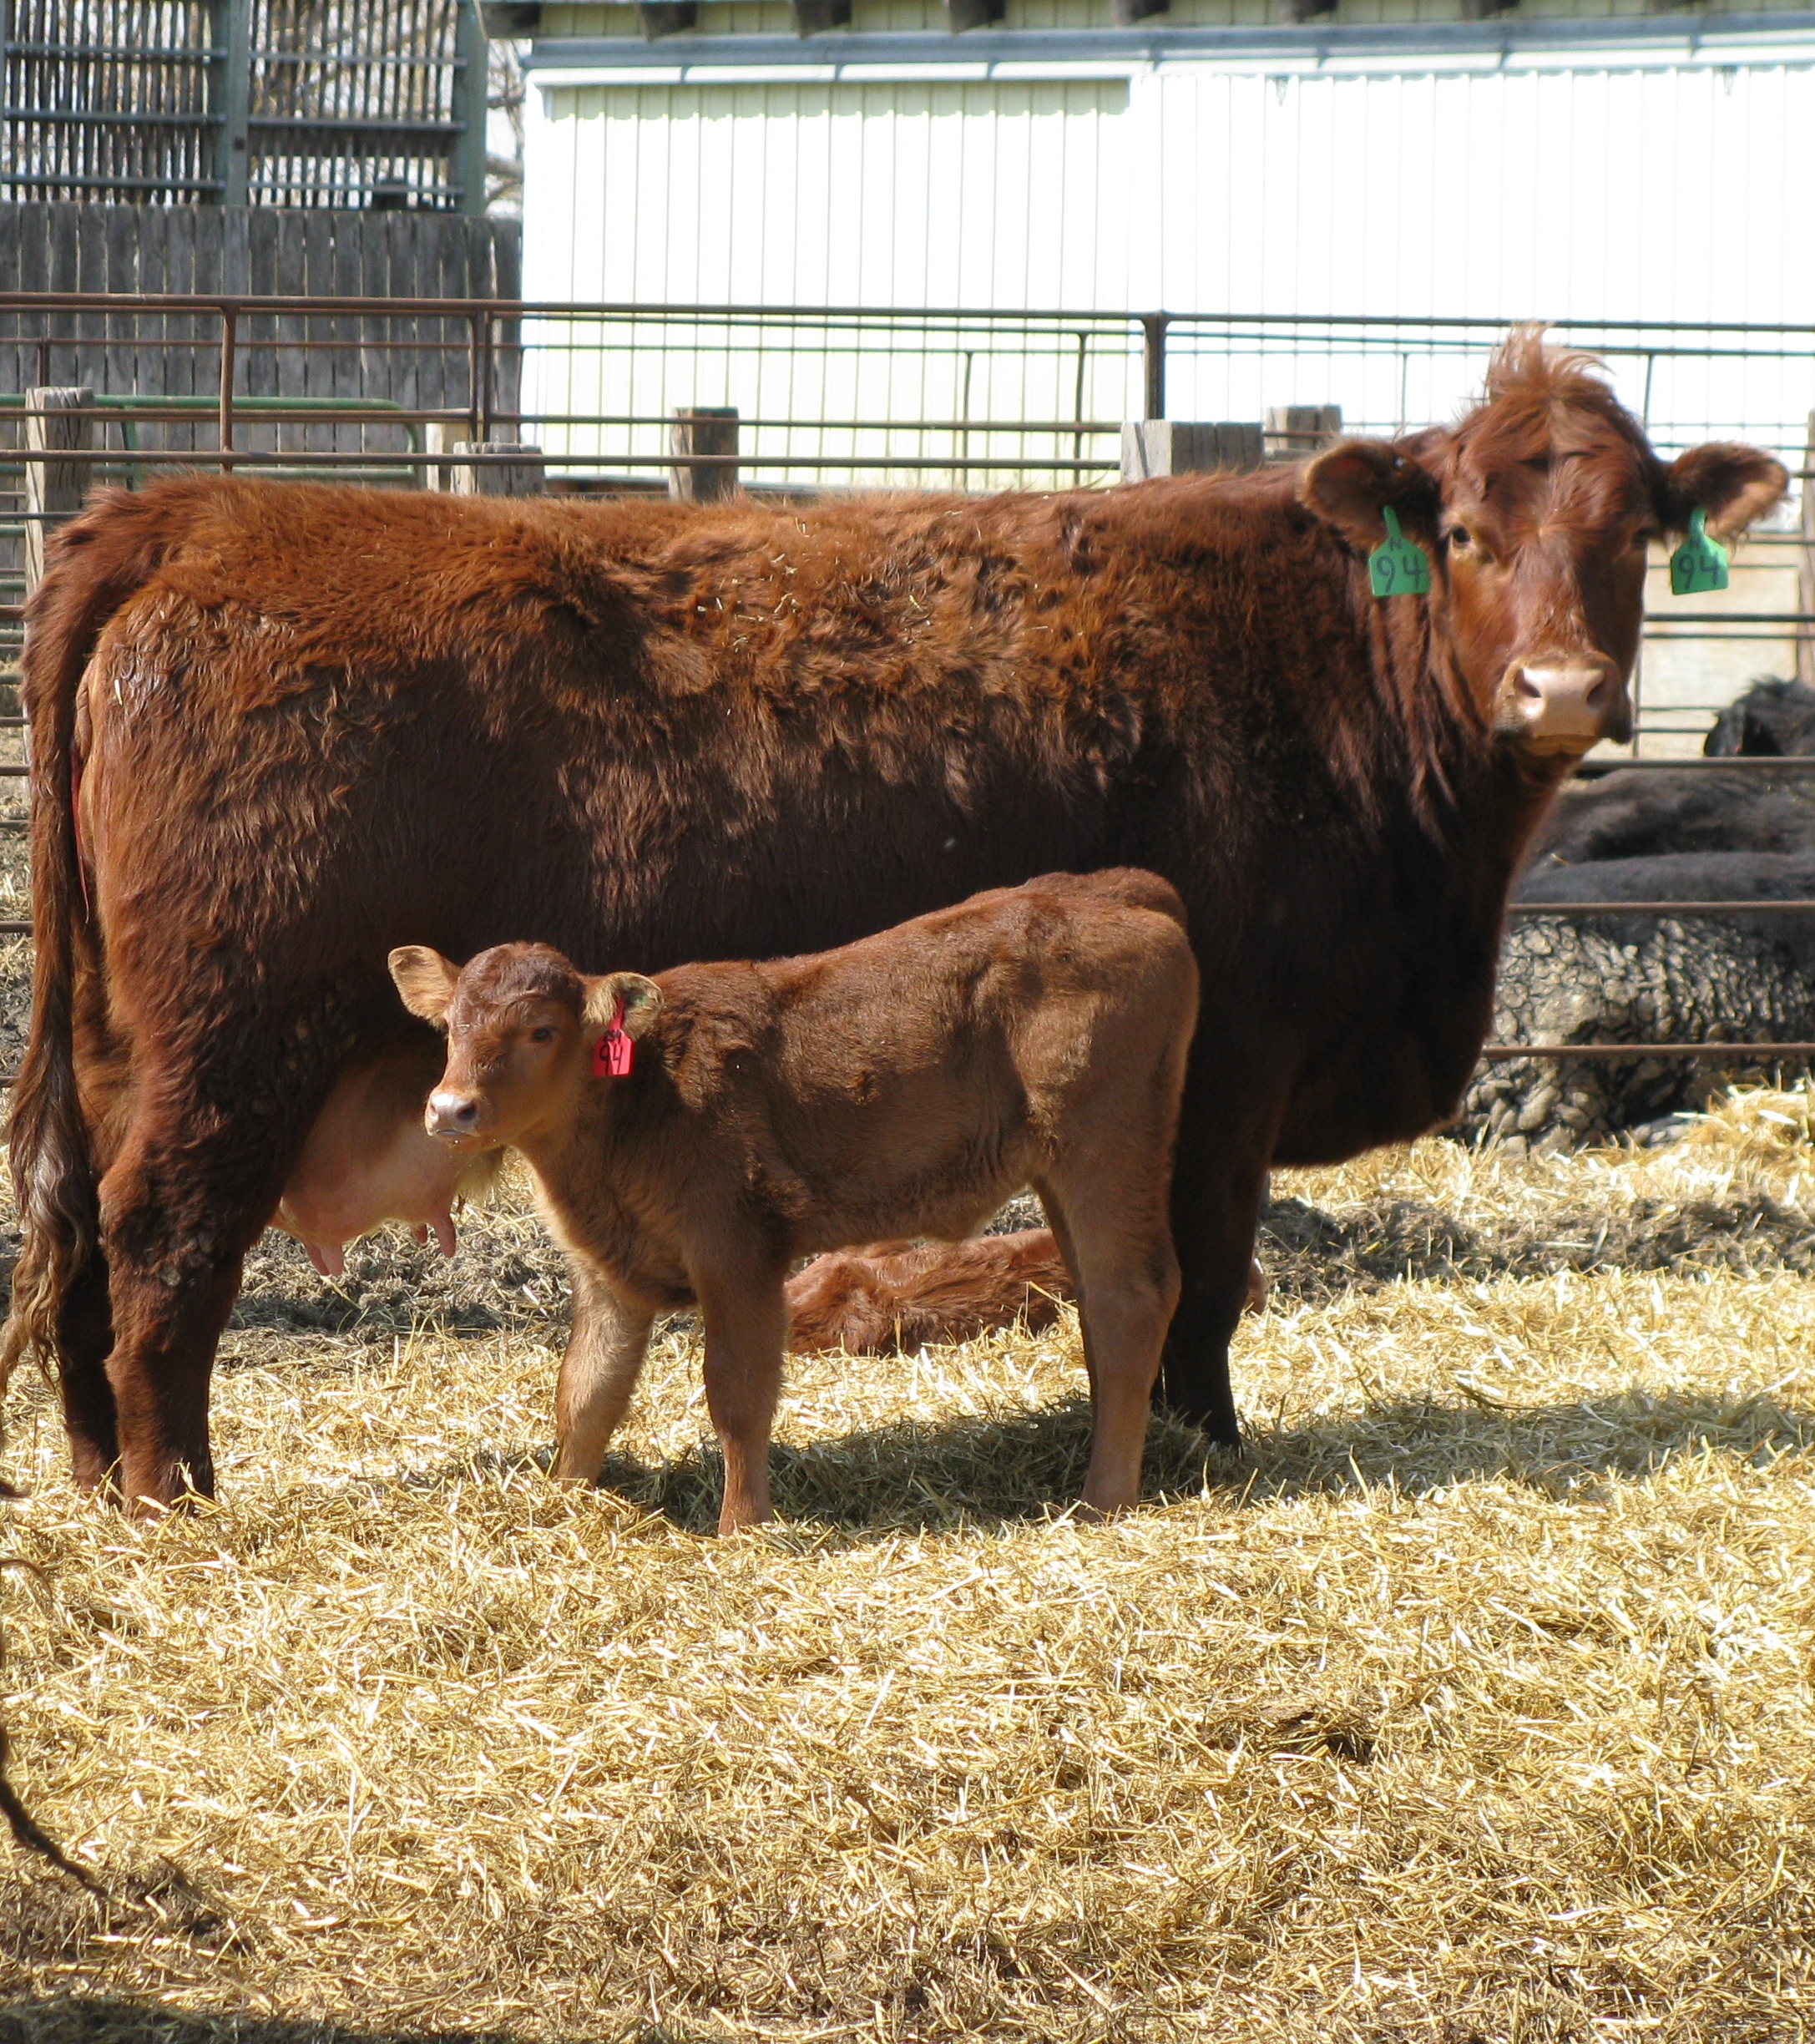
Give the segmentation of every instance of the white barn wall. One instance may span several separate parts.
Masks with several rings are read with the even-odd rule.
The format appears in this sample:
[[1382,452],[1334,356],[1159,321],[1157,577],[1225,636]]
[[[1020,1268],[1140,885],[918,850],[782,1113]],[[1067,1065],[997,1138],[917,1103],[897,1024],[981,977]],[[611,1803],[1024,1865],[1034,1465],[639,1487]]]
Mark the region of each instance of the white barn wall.
[[[1095,304],[1126,296],[1125,81],[1086,79],[1024,83],[916,81],[584,88],[554,92],[526,138],[525,296],[579,301],[922,306]],[[1069,355],[1029,364],[1017,344],[993,362],[865,347],[765,356],[709,347],[680,355],[625,347],[601,357],[580,333],[531,332],[530,408],[660,416],[680,403],[736,404],[746,417],[1074,417],[1075,365]],[[1086,402],[1116,419],[1125,404],[1126,362],[1103,364]],[[828,438],[824,452],[880,451],[879,435],[856,433]],[[618,447],[658,453],[660,429],[647,427]],[[967,450],[978,457],[1015,447],[976,436]],[[574,434],[566,450],[594,454],[597,436]],[[949,453],[955,443],[935,434],[924,451]]]
[[[1815,323],[1815,234],[1797,140],[1815,132],[1815,69],[1693,68],[1277,76],[1163,70],[1131,82],[1132,188],[1146,200],[1146,217],[1130,220],[1134,303],[1200,311]],[[1737,430],[1793,424],[1815,402],[1805,364],[1713,372],[1700,363],[1655,370],[1650,408],[1661,426]],[[1251,362],[1230,372],[1173,371],[1178,416],[1254,416],[1264,378]],[[1478,379],[1479,360],[1413,364],[1408,417],[1442,417]],[[1398,392],[1357,382],[1352,415],[1395,422]],[[1267,386],[1264,402],[1312,402],[1322,393]],[[1643,373],[1617,364],[1633,404],[1645,403]]]

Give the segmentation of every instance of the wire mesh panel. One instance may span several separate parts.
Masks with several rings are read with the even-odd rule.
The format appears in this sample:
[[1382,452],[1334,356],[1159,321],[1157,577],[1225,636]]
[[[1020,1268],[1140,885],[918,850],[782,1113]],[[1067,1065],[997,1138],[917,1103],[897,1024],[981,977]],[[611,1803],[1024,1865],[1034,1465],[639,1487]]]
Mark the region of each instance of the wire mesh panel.
[[258,0],[253,12],[249,114],[249,198],[254,204],[453,207],[460,202],[455,146],[463,130],[459,37],[460,0],[394,0],[381,8],[357,0]]
[[221,188],[215,162],[218,126],[212,7],[205,0],[6,0],[5,14],[3,150],[0,150],[0,192],[11,198],[197,201],[216,197]]
[[0,195],[11,197],[483,211],[484,56],[476,18],[462,0],[396,0],[379,8],[358,0],[4,0],[5,99]]

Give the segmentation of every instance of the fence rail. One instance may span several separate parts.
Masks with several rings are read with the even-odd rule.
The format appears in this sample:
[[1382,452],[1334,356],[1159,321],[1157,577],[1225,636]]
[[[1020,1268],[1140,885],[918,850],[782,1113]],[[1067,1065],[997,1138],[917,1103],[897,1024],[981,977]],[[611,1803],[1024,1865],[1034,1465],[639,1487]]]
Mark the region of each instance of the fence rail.
[[[1505,320],[999,309],[569,303],[465,297],[42,291],[0,291],[0,599],[23,590],[34,534],[53,526],[94,479],[127,483],[181,466],[349,478],[396,488],[518,487],[532,473],[555,491],[602,494],[657,488],[706,497],[729,485],[783,493],[888,485],[1066,488],[1118,476],[1127,421],[1215,421],[1261,459],[1293,458],[1316,440],[1292,416],[1339,417],[1343,432],[1388,435],[1452,413],[1477,385]],[[1805,484],[1814,478],[1815,326],[1559,322],[1555,339],[1597,352],[1666,456],[1706,438],[1745,438],[1769,445]],[[1815,516],[1740,554],[1731,600],[1682,611],[1654,601],[1635,680],[1639,736],[1631,751],[1590,766],[1671,769],[1759,659],[1815,680]],[[1488,1045],[1484,1058],[1815,1059],[1815,1043]],[[1815,901],[1673,903],[1514,903],[1514,916],[1815,916]],[[57,391],[59,372],[94,392],[83,425],[50,446],[69,412],[28,401],[28,390]],[[1696,772],[1803,772],[1815,759],[1698,759]],[[0,660],[17,642],[22,605],[0,600]],[[69,501],[45,499],[54,473]]]

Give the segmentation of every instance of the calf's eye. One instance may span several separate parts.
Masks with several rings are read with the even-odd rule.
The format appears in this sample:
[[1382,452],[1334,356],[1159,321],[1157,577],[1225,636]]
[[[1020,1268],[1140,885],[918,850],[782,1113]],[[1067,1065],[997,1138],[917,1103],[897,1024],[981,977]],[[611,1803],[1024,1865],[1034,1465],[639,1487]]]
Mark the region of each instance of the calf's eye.
[[545,1043],[552,1040],[555,1033],[550,1025],[539,1025],[530,1031],[530,1041],[536,1043]]
[[1468,548],[1471,544],[1471,536],[1466,529],[1458,527],[1451,530],[1449,536],[1450,544],[1453,549],[1459,551]]

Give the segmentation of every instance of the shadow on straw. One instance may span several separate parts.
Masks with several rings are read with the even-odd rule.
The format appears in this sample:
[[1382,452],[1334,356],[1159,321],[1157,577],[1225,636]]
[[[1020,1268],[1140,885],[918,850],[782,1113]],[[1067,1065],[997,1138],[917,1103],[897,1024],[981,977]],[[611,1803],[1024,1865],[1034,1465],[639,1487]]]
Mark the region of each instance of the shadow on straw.
[[149,1996],[143,2001],[105,1996],[62,1996],[0,2001],[0,2044],[511,2044],[512,2032],[497,2030],[456,2031],[437,2027],[432,2032],[404,2030],[374,2032],[323,2022],[256,2017],[240,2010],[178,2011]]
[[[1435,1397],[1378,1401],[1307,1424],[1251,1429],[1241,1458],[1210,1450],[1196,1429],[1158,1419],[1149,1434],[1143,1499],[1159,1503],[1211,1493],[1246,1503],[1391,1487],[1413,1495],[1479,1480],[1514,1481],[1554,1499],[1594,1496],[1607,1480],[1637,1480],[1682,1459],[1711,1453],[1756,1463],[1815,1446],[1815,1414],[1786,1409],[1763,1394],[1737,1398],[1659,1394],[1635,1388],[1567,1404],[1502,1406]],[[855,1534],[1011,1524],[1056,1515],[1077,1498],[1089,1455],[1089,1401],[1075,1396],[1029,1411],[938,1422],[907,1420],[801,1446],[776,1444],[771,1474],[777,1512],[783,1521],[811,1521]],[[696,1533],[715,1525],[722,1473],[715,1450],[705,1444],[660,1465],[615,1455],[608,1459],[601,1487]]]

